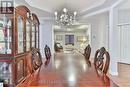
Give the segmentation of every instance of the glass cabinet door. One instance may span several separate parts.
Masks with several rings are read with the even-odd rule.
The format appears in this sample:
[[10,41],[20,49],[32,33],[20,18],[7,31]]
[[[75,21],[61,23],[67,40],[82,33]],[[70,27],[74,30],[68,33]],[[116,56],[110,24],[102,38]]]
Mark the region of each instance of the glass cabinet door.
[[5,63],[2,59],[2,62],[0,59],[0,80],[3,81],[3,82],[6,86],[7,84],[12,85],[13,83],[12,84],[13,78],[13,77],[12,74],[13,76],[12,72],[13,74],[12,67],[12,63],[8,61],[5,61]]
[[32,47],[36,48],[35,47],[35,25],[33,23],[32,28]]
[[39,37],[38,26],[36,28],[36,48],[39,48]]
[[30,51],[30,23],[27,19],[26,24],[26,51]]
[[24,36],[23,35],[24,31],[22,30],[24,30],[24,26],[22,17],[19,16],[17,19],[17,23],[18,23],[17,27],[18,31],[17,29],[18,35],[18,53],[23,53],[24,51],[24,43],[23,45],[24,40],[23,42]]
[[11,48],[12,50],[12,40],[11,42],[12,36],[12,23],[11,19],[8,18],[7,15],[1,15],[0,13],[0,54],[11,54],[12,53]]

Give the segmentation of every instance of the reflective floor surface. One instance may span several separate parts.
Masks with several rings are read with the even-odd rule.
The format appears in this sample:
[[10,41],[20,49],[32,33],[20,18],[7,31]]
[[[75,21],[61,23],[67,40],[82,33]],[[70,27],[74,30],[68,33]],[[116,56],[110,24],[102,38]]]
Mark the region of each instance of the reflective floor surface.
[[61,53],[55,53],[51,60],[49,64],[45,66],[44,64],[39,70],[35,72],[35,74],[30,77],[22,84],[21,83],[21,87],[118,87],[115,83],[106,76],[100,75],[97,73],[95,69],[93,64],[91,64],[85,60],[84,56],[80,54],[76,54],[68,53],[67,54]]

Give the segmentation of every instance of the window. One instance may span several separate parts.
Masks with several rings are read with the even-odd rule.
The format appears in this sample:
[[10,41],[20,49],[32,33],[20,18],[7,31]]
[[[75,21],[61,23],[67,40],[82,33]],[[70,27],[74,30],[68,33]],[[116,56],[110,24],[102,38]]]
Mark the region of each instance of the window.
[[13,8],[13,1],[2,1],[0,2],[0,6],[1,12],[0,13],[5,14],[12,14],[14,9]]
[[65,35],[65,45],[70,45],[68,44],[74,45],[74,35]]

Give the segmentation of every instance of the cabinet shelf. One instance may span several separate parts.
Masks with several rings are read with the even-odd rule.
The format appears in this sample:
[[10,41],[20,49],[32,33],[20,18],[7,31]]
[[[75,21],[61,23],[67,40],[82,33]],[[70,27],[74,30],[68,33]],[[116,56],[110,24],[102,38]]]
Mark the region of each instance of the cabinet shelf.
[[11,41],[9,40],[5,41],[0,41],[0,43],[6,43],[4,42],[8,43],[11,43]]
[[[6,28],[7,30],[11,30],[13,28]],[[3,30],[3,27],[0,27],[0,31],[1,30]],[[2,29],[1,29],[1,28],[2,28]]]

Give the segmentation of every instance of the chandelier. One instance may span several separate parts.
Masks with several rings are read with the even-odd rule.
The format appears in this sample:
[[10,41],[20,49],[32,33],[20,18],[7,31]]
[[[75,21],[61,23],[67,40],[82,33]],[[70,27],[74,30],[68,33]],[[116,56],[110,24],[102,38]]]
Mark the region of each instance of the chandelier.
[[56,24],[60,25],[61,26],[66,26],[71,25],[75,22],[75,18],[77,14],[77,12],[76,11],[72,13],[73,12],[68,11],[68,9],[64,8],[62,13],[55,12],[55,18]]

